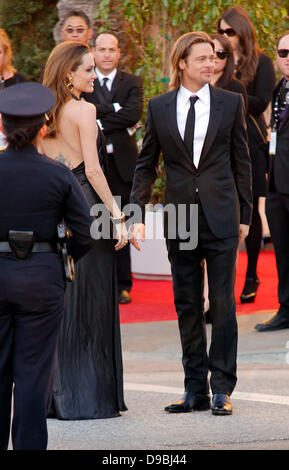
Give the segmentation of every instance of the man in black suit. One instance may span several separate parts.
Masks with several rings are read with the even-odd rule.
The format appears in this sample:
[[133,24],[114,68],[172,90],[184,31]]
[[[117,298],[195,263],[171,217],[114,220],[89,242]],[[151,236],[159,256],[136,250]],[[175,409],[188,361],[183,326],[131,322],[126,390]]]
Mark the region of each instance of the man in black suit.
[[[169,258],[172,270],[175,307],[177,312],[183,353],[183,364],[185,375],[185,393],[182,399],[165,407],[168,412],[184,412],[210,408],[207,374],[211,370],[212,414],[232,414],[230,397],[236,382],[237,325],[234,289],[236,258],[238,242],[244,239],[248,232],[250,222],[252,206],[250,157],[248,151],[243,102],[241,95],[208,86],[213,74],[214,44],[206,33],[192,32],[180,37],[174,47],[171,59],[171,92],[152,99],[148,105],[146,128],[142,150],[137,163],[130,202],[140,205],[142,209],[149,200],[151,185],[156,177],[155,169],[160,151],[162,151],[167,175],[166,202],[176,207],[177,212],[181,212],[181,204],[198,209],[198,219],[191,225],[177,216],[179,232],[175,240],[173,232],[174,223],[169,213],[166,233]],[[212,336],[209,359],[206,350],[206,335],[203,311],[203,281],[202,262],[204,258],[207,264],[209,287],[210,309],[212,317]],[[198,242],[194,248],[181,239],[188,226],[193,239],[197,230]],[[144,241],[144,225],[138,222],[134,227],[134,238],[140,233]]]
[[277,85],[273,94],[272,107],[271,130],[269,153],[269,167],[268,190],[266,201],[266,211],[270,232],[274,246],[277,265],[278,277],[278,295],[280,306],[277,314],[267,321],[256,325],[255,328],[261,332],[289,328],[289,214],[289,161],[288,157],[289,133],[289,38],[289,30],[280,37],[277,43],[276,63],[283,77]]
[[[120,56],[120,51],[117,37],[109,33],[102,33],[96,38],[94,52],[97,78],[94,87],[94,92],[90,94],[84,94],[85,99],[96,106],[98,122],[106,137],[108,158],[108,181],[113,195],[121,197],[121,208],[128,204],[136,162],[138,155],[134,128],[141,117],[143,106],[143,92],[141,78],[117,69]],[[129,243],[124,249],[117,251],[117,267],[119,298],[119,303],[127,303],[131,302],[130,292],[132,285],[130,249]]]

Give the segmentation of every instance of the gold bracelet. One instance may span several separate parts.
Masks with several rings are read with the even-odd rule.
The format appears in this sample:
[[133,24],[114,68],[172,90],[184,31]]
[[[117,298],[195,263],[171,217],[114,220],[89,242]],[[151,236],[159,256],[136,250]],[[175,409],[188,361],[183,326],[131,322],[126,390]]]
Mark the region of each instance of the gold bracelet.
[[115,218],[111,216],[110,217],[112,223],[115,224],[122,223],[124,222],[126,217],[124,213],[125,212],[121,212],[120,217],[116,218]]

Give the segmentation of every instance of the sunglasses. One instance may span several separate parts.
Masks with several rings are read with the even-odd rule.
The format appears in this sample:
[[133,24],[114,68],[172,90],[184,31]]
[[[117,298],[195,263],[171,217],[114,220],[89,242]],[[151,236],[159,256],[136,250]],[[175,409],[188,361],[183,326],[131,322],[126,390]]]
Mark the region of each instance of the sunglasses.
[[223,50],[215,50],[215,53],[217,57],[221,60],[223,60],[229,56],[229,54]]
[[75,28],[75,29],[71,27],[69,27],[65,29],[66,33],[69,34],[73,34],[75,32],[78,34],[82,34],[82,33],[87,30],[81,27],[77,28]]
[[218,33],[222,35],[225,34],[229,37],[232,37],[236,35],[236,33],[234,29],[233,28],[221,29],[223,28],[218,28]]
[[288,54],[289,54],[289,50],[287,49],[279,49],[278,51],[277,49],[278,56],[281,58],[287,58]]

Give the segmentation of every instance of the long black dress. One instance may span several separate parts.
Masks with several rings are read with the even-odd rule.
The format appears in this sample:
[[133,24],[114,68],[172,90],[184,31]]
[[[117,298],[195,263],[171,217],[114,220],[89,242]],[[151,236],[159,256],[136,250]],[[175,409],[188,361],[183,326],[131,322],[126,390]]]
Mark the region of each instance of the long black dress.
[[[52,399],[49,416],[69,420],[107,418],[118,416],[120,411],[126,410],[123,395],[123,372],[117,287],[114,243],[112,239],[100,239],[90,251],[76,265],[76,281],[67,284],[66,299],[66,307],[56,352]],[[91,206],[101,201],[86,178],[84,162],[72,171],[80,183]],[[97,144],[100,162],[104,170],[106,154],[101,133],[99,131]]]

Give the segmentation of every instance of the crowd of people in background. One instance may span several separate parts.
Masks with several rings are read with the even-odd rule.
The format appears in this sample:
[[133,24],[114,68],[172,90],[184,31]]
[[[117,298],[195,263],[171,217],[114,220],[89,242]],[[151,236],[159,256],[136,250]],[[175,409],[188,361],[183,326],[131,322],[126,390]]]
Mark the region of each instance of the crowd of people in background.
[[[235,320],[234,279],[238,241],[244,241],[247,253],[247,269],[240,301],[244,303],[254,302],[262,276],[257,267],[263,234],[259,205],[261,198],[266,198],[266,213],[275,250],[278,272],[280,309],[272,319],[255,327],[258,332],[289,328],[289,164],[286,158],[289,130],[289,33],[283,34],[276,44],[276,64],[258,45],[256,31],[248,13],[242,7],[233,7],[226,10],[219,19],[215,34],[189,33],[178,39],[172,57],[172,91],[149,102],[142,153],[138,155],[135,129],[143,114],[143,91],[141,78],[118,68],[121,54],[117,35],[108,31],[97,34],[92,48],[93,29],[87,16],[81,11],[69,11],[61,21],[62,42],[53,49],[45,65],[41,82],[55,95],[55,103],[47,110],[46,134],[37,142],[38,152],[69,168],[81,185],[89,206],[102,202],[106,207],[114,228],[114,240],[95,239],[92,247],[76,264],[76,280],[66,285],[66,303],[50,375],[46,377],[48,390],[47,416],[62,419],[90,419],[115,417],[127,409],[123,394],[123,377],[119,309],[119,303],[130,303],[132,283],[130,244],[139,249],[136,239],[137,230],[144,239],[143,219],[129,240],[123,208],[131,200],[141,205],[148,202],[149,192],[156,175],[155,162],[161,150],[164,154],[169,176],[168,193],[174,203],[188,201],[185,184],[187,173],[192,177],[194,192],[191,202],[199,206],[200,251],[195,258],[189,258],[170,240],[168,244],[169,258],[172,266],[175,303],[181,336],[185,377],[185,393],[182,399],[165,407],[166,412],[176,413],[210,408],[207,370],[212,372],[213,414],[232,414],[230,397],[236,382],[237,329]],[[187,115],[208,133],[212,148],[196,126],[195,133],[188,138],[203,142],[209,167],[201,169],[203,154],[194,143],[183,149],[185,157],[193,159],[185,172],[174,159],[170,130],[165,128],[171,97],[178,122],[178,153],[183,141],[187,146]],[[47,448],[45,419],[42,411],[42,422],[35,413],[23,415],[30,425],[14,421],[14,448]],[[26,82],[26,78],[14,68],[10,41],[4,30],[0,30],[0,85],[3,90]],[[206,341],[201,330],[204,321],[211,322],[213,330],[210,357],[206,357]],[[5,416],[0,437],[1,448],[7,448],[7,426],[11,419]],[[219,147],[224,156],[234,152],[234,162],[223,161],[215,169]],[[225,263],[224,252],[227,265],[222,281],[228,291],[222,291],[219,263]],[[3,128],[0,134],[0,145],[2,152],[9,146]],[[212,212],[215,202],[222,200],[224,206],[215,216]],[[232,226],[217,219],[231,212]],[[210,200],[210,189],[221,185],[214,201]],[[25,434],[28,425],[34,429],[34,437],[29,440]],[[271,105],[271,122],[266,121],[265,112]],[[0,400],[7,396],[0,380]],[[195,287],[194,296],[186,284],[189,279]],[[0,379],[5,373],[5,365],[0,360]],[[276,84],[276,66],[283,76]],[[211,122],[210,113],[215,105],[215,123]],[[197,52],[207,61],[207,66],[201,65]],[[201,67],[207,67],[207,78],[204,82]],[[221,105],[225,110],[224,115],[217,116]],[[117,204],[116,196],[121,196],[121,205]],[[240,225],[240,239],[237,231],[237,221]],[[227,339],[222,342],[220,329]],[[23,412],[19,404],[18,416]],[[194,66],[199,59],[199,70]],[[200,89],[193,89],[197,82]]]

